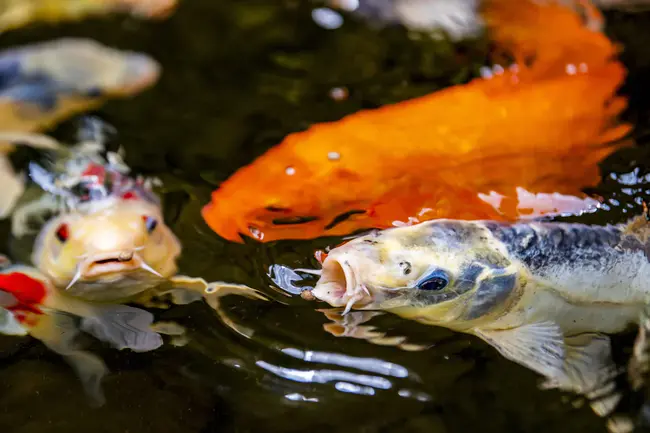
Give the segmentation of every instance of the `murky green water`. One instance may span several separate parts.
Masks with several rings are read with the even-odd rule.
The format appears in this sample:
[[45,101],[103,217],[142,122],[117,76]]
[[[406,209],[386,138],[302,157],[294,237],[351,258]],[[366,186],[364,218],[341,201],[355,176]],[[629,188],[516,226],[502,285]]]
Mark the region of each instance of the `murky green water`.
[[[276,302],[263,303],[244,299],[228,300],[229,315],[255,332],[250,340],[223,326],[208,307],[200,303],[159,313],[158,318],[175,320],[190,328],[191,343],[181,348],[167,346],[153,353],[135,354],[94,347],[113,371],[104,384],[109,403],[99,410],[88,407],[76,377],[62,359],[31,339],[0,337],[0,430],[4,432],[142,432],[398,432],[605,432],[604,423],[586,407],[575,407],[572,396],[537,389],[537,375],[498,356],[495,350],[475,338],[386,316],[372,320],[379,329],[433,346],[425,352],[409,352],[331,336],[321,329],[326,320],[310,303],[275,292],[268,271],[272,263],[296,267],[314,267],[313,251],[333,243],[332,239],[304,242],[229,244],[208,230],[198,212],[218,183],[284,137],[315,122],[341,118],[345,114],[427,93],[440,87],[469,80],[485,62],[485,45],[477,40],[458,51],[445,44],[410,40],[402,28],[376,30],[357,20],[347,20],[342,28],[331,32],[313,24],[308,1],[230,0],[184,0],[176,14],[166,22],[140,22],[126,18],[88,20],[79,24],[23,30],[0,36],[1,47],[65,36],[87,36],[116,47],[147,52],[162,63],[165,72],[157,86],[131,100],[110,102],[97,113],[117,128],[133,170],[160,176],[166,184],[165,205],[169,223],[185,244],[180,270],[187,274],[247,284],[265,290]],[[628,47],[622,56],[631,73],[624,90],[632,99],[627,117],[639,123],[636,134],[641,146],[615,154],[606,164],[605,180],[597,192],[612,200],[611,209],[582,217],[585,222],[618,222],[641,209],[634,197],[649,197],[650,150],[648,143],[650,104],[650,56],[648,52],[650,15],[611,14],[609,32]],[[376,358],[396,365],[380,373],[295,358],[302,350],[360,358]],[[346,392],[345,373],[365,374],[363,395]],[[351,96],[339,103],[327,97],[331,87],[346,86]],[[289,374],[303,380],[330,370],[328,383],[301,382],[280,377]],[[72,123],[68,122],[54,132],[60,137],[71,137]],[[623,359],[630,342],[622,338],[620,352]]]

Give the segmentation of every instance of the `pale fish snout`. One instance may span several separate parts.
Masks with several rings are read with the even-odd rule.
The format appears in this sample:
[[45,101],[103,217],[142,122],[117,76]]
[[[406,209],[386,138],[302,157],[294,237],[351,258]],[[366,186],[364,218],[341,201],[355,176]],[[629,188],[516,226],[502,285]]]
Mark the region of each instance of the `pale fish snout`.
[[358,274],[349,258],[344,255],[340,257],[333,257],[330,255],[323,263],[323,267],[321,273],[321,277],[311,293],[315,298],[328,303],[334,307],[345,307],[344,315],[354,307],[362,307],[372,302],[372,296],[370,292],[358,278]]
[[162,278],[160,273],[147,264],[135,250],[123,250],[106,253],[93,254],[86,257],[78,264],[76,272],[73,278],[68,285],[68,289],[78,281],[94,280],[103,278],[118,277],[122,275],[140,270],[146,271],[154,275]]

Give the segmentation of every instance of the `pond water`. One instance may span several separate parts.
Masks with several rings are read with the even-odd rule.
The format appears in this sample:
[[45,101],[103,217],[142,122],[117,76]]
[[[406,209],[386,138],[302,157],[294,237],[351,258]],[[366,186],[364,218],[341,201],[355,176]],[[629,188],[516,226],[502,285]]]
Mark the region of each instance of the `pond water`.
[[[189,328],[190,343],[183,347],[165,346],[155,352],[140,354],[93,347],[106,361],[111,371],[104,384],[108,404],[96,410],[89,407],[75,375],[61,358],[30,338],[0,337],[0,429],[4,432],[111,432],[346,432],[543,432],[605,431],[605,423],[571,395],[538,389],[539,376],[499,356],[495,350],[478,339],[384,315],[374,318],[372,324],[391,335],[407,335],[410,341],[431,345],[427,351],[411,352],[330,335],[321,326],[328,321],[312,304],[274,289],[270,266],[316,267],[313,251],[338,243],[339,239],[320,239],[312,242],[228,243],[209,230],[198,213],[217,184],[289,134],[313,123],[338,119],[352,112],[422,95],[442,87],[467,81],[486,63],[486,44],[479,40],[456,46],[462,57],[448,43],[409,39],[404,28],[377,28],[347,16],[341,29],[325,30],[312,21],[313,3],[296,0],[184,0],[170,20],[146,23],[123,17],[87,20],[81,23],[23,29],[0,36],[0,48],[65,36],[90,37],[119,48],[146,52],[162,63],[164,73],[156,87],[130,100],[111,101],[95,113],[117,128],[129,165],[137,172],[159,176],[165,184],[164,198],[167,220],[185,245],[180,267],[185,274],[246,284],[263,290],[274,302],[262,302],[238,298],[226,301],[228,315],[251,330],[252,339],[224,326],[209,307],[199,303],[155,313],[159,319],[174,320]],[[603,166],[603,182],[596,191],[608,200],[609,207],[578,219],[590,223],[620,222],[641,210],[634,198],[650,196],[650,119],[650,52],[650,14],[608,14],[608,33],[627,47],[621,58],[631,71],[623,91],[632,100],[626,118],[636,123],[637,147],[615,153]],[[67,121],[51,133],[60,138],[72,137],[75,123]],[[347,87],[349,98],[338,102],[328,95],[336,87]],[[616,340],[623,360],[629,351],[631,338]],[[19,256],[25,252],[7,240],[6,249]]]

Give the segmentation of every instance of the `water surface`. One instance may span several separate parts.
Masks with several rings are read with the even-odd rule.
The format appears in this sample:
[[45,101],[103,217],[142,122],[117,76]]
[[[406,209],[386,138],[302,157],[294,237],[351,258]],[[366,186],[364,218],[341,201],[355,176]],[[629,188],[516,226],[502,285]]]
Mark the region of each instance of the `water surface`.
[[[65,36],[88,36],[115,47],[147,52],[163,64],[162,80],[152,89],[131,100],[111,101],[96,113],[116,127],[129,164],[136,171],[161,177],[165,183],[165,210],[169,223],[185,245],[180,268],[186,274],[247,284],[265,291],[275,302],[232,299],[227,302],[229,315],[254,333],[250,339],[224,327],[208,307],[200,303],[156,313],[160,319],[176,320],[190,329],[191,342],[183,348],[168,346],[152,353],[136,354],[93,346],[112,370],[105,382],[108,404],[99,410],[88,407],[76,377],[62,359],[32,339],[0,337],[0,430],[19,433],[156,432],[410,432],[605,432],[603,421],[571,395],[537,389],[539,376],[499,356],[494,349],[475,338],[386,316],[376,317],[371,324],[392,335],[407,335],[410,341],[431,345],[429,351],[409,352],[347,338],[335,338],[321,328],[328,320],[309,303],[274,290],[268,267],[277,264],[293,267],[316,267],[313,250],[337,243],[339,239],[322,239],[310,242],[228,244],[207,228],[198,212],[218,183],[289,134],[316,122],[338,119],[357,110],[403,100],[471,79],[486,62],[486,44],[481,39],[453,47],[446,43],[410,39],[402,27],[377,29],[347,16],[341,28],[327,31],[311,21],[312,4],[306,1],[232,0],[184,0],[176,14],[165,22],[139,22],[131,18],[94,19],[63,26],[38,26],[0,36],[0,48]],[[626,45],[623,58],[631,73],[623,91],[632,99],[626,117],[637,123],[638,148],[617,152],[603,166],[604,182],[595,190],[609,201],[609,208],[577,219],[589,223],[617,223],[640,211],[640,199],[650,196],[649,98],[650,94],[649,14],[609,14],[609,34]],[[61,138],[72,138],[75,122],[68,122],[51,132]],[[330,98],[330,90],[345,86],[350,96],[342,102]],[[626,358],[630,337],[619,341],[621,359]],[[26,252],[8,242],[14,255]]]

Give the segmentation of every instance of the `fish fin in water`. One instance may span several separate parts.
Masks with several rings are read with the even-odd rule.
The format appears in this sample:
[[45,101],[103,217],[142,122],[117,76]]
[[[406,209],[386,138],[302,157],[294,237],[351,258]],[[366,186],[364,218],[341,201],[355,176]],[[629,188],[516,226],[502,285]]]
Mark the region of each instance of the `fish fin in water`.
[[209,283],[202,278],[177,275],[170,278],[157,293],[158,296],[168,294],[172,296],[172,301],[176,304],[186,304],[197,300],[203,298],[210,307],[214,310],[225,325],[246,338],[252,338],[254,331],[247,327],[238,324],[229,318],[221,306],[220,298],[230,295],[238,295],[247,297],[252,299],[269,300],[256,290],[244,285],[221,282],[213,282]]
[[24,176],[15,172],[8,157],[0,154],[0,183],[3,187],[0,196],[0,218],[4,219],[9,216],[9,215],[17,203],[25,188]]
[[553,378],[564,375],[563,367],[565,355],[565,349],[564,340],[561,328],[555,322],[540,322],[505,330],[475,330],[473,333],[495,348],[505,357],[510,360],[518,363],[548,378]]
[[110,344],[119,350],[127,348],[137,352],[144,352],[154,350],[160,347],[163,343],[162,337],[151,328],[155,317],[148,311],[124,305],[103,305],[93,308],[94,314],[83,317],[81,321],[81,329],[99,339]]
[[614,379],[619,373],[611,357],[611,341],[607,335],[593,333],[587,333],[565,338],[565,345],[564,376],[551,379],[544,384],[543,388],[558,388],[584,395],[589,399],[592,409],[597,415],[604,417],[613,411],[620,400],[621,396],[616,390]]
[[79,349],[75,343],[75,339],[80,332],[75,319],[67,314],[51,311],[46,314],[41,316],[36,325],[29,329],[29,333],[53,351],[61,355],[74,369],[81,381],[84,389],[94,406],[101,406],[106,402],[101,386],[101,382],[108,370],[102,359],[93,354]]
[[[18,336],[23,336],[28,335],[28,331],[18,322],[12,312],[4,308],[0,308],[0,333],[5,335]],[[3,301],[3,296],[7,292],[0,292],[0,305]]]

